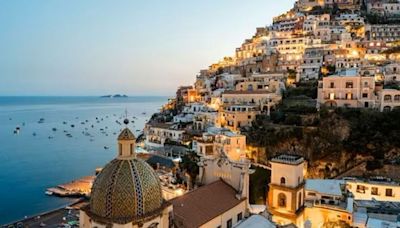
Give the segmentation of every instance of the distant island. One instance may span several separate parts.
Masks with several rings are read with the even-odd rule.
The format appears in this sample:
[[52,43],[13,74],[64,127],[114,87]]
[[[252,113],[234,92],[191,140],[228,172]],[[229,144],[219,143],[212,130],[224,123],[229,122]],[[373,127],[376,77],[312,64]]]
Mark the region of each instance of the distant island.
[[102,98],[128,98],[128,96],[126,95],[116,94],[114,95],[106,95],[100,97]]

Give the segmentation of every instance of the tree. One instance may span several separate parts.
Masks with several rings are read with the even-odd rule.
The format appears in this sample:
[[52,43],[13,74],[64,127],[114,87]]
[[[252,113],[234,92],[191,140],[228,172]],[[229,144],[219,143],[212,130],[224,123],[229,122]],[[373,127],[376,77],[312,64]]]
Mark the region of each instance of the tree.
[[191,180],[191,185],[194,186],[196,179],[199,174],[199,169],[198,162],[200,161],[200,157],[194,152],[190,152],[182,157],[182,160],[180,164],[179,165],[181,170],[185,172],[186,174],[190,176]]

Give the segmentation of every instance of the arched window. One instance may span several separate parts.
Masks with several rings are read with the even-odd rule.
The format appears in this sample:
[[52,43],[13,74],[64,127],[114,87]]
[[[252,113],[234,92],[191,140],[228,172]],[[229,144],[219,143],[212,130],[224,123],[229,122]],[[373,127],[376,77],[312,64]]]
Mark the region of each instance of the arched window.
[[285,185],[286,183],[286,179],[283,177],[281,177],[280,182],[281,185]]
[[253,91],[253,85],[251,84],[249,85],[248,86],[248,91]]
[[385,95],[384,98],[385,101],[391,101],[392,100],[391,95]]
[[394,101],[400,101],[400,95],[395,95],[394,97]]
[[286,195],[283,193],[279,193],[278,196],[278,206],[281,207],[286,207]]

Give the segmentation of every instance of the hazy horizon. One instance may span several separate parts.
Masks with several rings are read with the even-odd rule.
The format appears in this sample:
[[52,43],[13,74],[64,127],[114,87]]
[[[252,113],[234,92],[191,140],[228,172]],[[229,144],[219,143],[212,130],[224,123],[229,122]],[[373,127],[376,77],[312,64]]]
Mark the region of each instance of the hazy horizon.
[[142,2],[135,2],[126,0],[116,1],[30,1],[0,1],[0,10],[0,96],[96,96],[112,94],[172,96],[178,86],[192,84],[199,69],[204,69],[224,56],[232,56],[236,47],[254,34],[256,28],[270,24],[273,17],[288,10],[292,7],[294,0],[283,0],[277,5],[274,1],[256,0],[245,4],[240,0],[228,0],[214,1],[210,0],[190,2],[182,0]]

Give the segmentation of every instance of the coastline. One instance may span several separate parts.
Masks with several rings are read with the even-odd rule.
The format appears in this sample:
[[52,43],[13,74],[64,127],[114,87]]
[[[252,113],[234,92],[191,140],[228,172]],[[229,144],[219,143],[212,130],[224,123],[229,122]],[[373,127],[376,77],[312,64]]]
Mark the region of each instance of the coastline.
[[85,202],[86,198],[82,197],[76,199],[72,202],[54,209],[43,212],[33,215],[27,217],[22,219],[16,220],[12,222],[4,224],[0,224],[1,227],[10,227],[10,226],[14,227],[18,227],[19,222],[20,223],[27,224],[32,223],[36,223],[40,222],[40,218],[39,220],[36,218],[40,217],[41,219],[45,219],[46,217],[54,214],[58,214],[62,212],[68,208],[69,207],[73,208],[81,203]]

